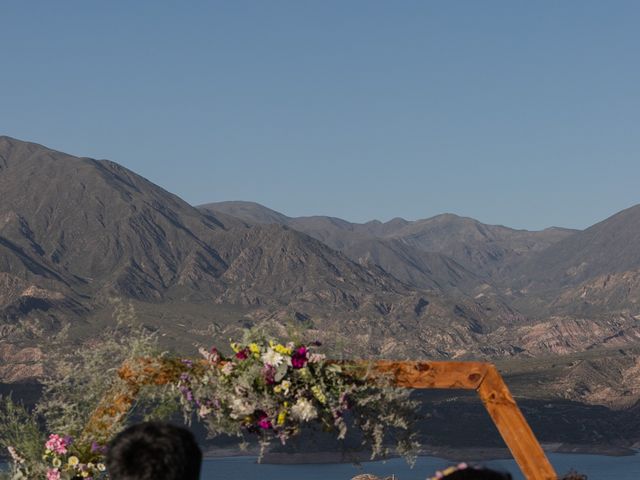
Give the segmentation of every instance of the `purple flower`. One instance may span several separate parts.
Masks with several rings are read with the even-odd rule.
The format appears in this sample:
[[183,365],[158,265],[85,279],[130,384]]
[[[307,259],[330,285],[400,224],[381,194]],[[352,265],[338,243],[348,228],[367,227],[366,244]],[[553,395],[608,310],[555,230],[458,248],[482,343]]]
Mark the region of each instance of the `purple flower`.
[[91,453],[98,453],[102,454],[106,453],[107,447],[104,445],[102,445],[95,441],[92,441],[91,446]]
[[308,351],[305,346],[299,346],[293,353],[291,357],[292,367],[298,369],[304,367],[307,362],[307,355]]
[[193,401],[193,395],[192,391],[188,387],[182,386],[181,386],[179,390],[187,400],[188,401]]
[[191,360],[187,359],[182,359],[181,362],[185,365],[190,368],[193,366],[193,362]]

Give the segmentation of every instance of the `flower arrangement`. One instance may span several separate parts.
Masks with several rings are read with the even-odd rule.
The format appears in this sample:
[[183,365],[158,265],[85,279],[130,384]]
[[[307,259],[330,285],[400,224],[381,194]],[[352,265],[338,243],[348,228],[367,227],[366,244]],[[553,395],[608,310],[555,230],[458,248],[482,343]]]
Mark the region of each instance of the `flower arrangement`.
[[45,452],[42,459],[47,463],[47,469],[46,476],[47,480],[98,480],[107,478],[106,468],[103,462],[103,458],[105,451],[105,447],[93,442],[89,448],[84,448],[74,444],[72,436],[62,437],[57,434],[51,434],[45,444]]
[[185,359],[186,368],[177,385],[184,411],[188,417],[193,414],[204,423],[212,435],[225,434],[242,436],[246,433],[257,434],[263,449],[275,438],[279,439],[283,444],[300,430],[301,426],[312,421],[319,422],[325,430],[336,430],[338,439],[343,439],[350,424],[357,426],[363,433],[364,443],[371,447],[372,457],[388,455],[385,438],[387,432],[397,433],[396,451],[410,459],[418,446],[410,427],[415,404],[407,398],[407,393],[390,387],[389,382],[383,378],[365,380],[360,376],[350,374],[347,366],[339,363],[327,361],[324,354],[318,352],[319,342],[307,344],[286,343],[260,338],[238,343],[231,343],[232,355],[226,358],[215,348],[208,351],[200,349],[206,365],[204,371]]
[[[0,454],[9,453],[8,471],[0,469],[0,480],[54,480],[82,479],[103,480],[108,478],[103,470],[104,444],[123,427],[122,422],[112,422],[102,436],[84,434],[85,428],[90,421],[93,412],[107,395],[125,384],[117,375],[117,369],[124,363],[140,357],[158,357],[157,336],[138,327],[118,324],[80,347],[73,349],[63,348],[68,343],[65,331],[50,339],[50,348],[45,362],[47,369],[44,377],[39,380],[43,385],[43,392],[37,403],[29,408],[7,396],[0,396]],[[158,416],[151,416],[166,399],[161,396],[167,388],[141,389],[137,397],[137,410],[141,415],[162,418]],[[173,393],[173,404],[178,404]]]
[[51,434],[44,444],[44,452],[41,458],[41,462],[31,462],[19,454],[13,446],[6,447],[12,460],[12,469],[9,479],[14,480],[24,480],[38,478],[49,480],[108,480],[104,460],[105,447],[93,442],[88,448],[75,443],[73,438],[69,436],[61,436],[57,434]]
[[[125,415],[100,417],[99,429],[89,429],[93,416],[107,393],[126,391],[137,376],[157,364],[170,365],[165,373],[169,384],[158,396],[156,384],[144,389],[136,387],[138,412],[146,418],[159,418],[157,411],[165,415],[173,404],[181,407],[189,420],[194,416],[204,423],[211,434],[257,435],[263,450],[275,438],[284,443],[308,423],[317,421],[324,429],[336,431],[338,439],[344,439],[348,428],[355,427],[363,433],[363,442],[371,447],[372,458],[389,454],[389,434],[395,434],[397,452],[412,462],[418,444],[410,427],[416,404],[409,400],[407,390],[392,388],[386,378],[376,377],[366,379],[351,366],[327,360],[319,351],[320,343],[278,342],[248,331],[242,343],[231,343],[231,354],[225,357],[217,349],[201,350],[201,361],[184,360],[153,355],[153,338],[130,336],[117,341],[108,340],[86,351],[73,352],[69,360],[52,363],[59,366],[46,382],[43,396],[34,409],[29,410],[7,398],[0,397],[0,445],[8,450],[11,457],[10,472],[0,472],[0,479],[19,480],[108,480],[104,465],[105,443],[124,426]],[[132,369],[132,378],[123,376],[124,364],[146,360],[141,371]],[[105,366],[112,367],[110,359],[123,364],[118,376],[104,377]],[[91,359],[85,362],[71,362],[75,357]]]

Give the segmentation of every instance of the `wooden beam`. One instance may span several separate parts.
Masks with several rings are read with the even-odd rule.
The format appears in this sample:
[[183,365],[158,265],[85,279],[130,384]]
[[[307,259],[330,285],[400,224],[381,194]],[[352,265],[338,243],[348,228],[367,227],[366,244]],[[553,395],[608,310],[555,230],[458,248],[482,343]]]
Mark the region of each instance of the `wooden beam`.
[[[421,389],[459,389],[476,390],[498,430],[526,478],[530,480],[554,480],[558,477],[495,366],[489,363],[478,362],[426,361],[380,361],[339,361],[351,375],[367,378],[386,376],[397,387]],[[133,362],[124,363],[118,373],[122,382],[104,398],[93,414],[84,431],[83,438],[106,441],[113,430],[124,418],[133,404],[141,386],[146,385],[163,385],[177,380],[183,371],[202,372],[206,362],[192,362],[188,367],[181,360],[161,358],[140,358]]]
[[480,398],[505,442],[526,478],[532,480],[555,480],[557,475],[512,396],[502,377],[494,365],[489,365],[487,372],[477,390]]
[[474,362],[429,361],[423,362],[409,361],[399,362],[383,360],[369,364],[369,372],[374,374],[389,375],[396,386],[421,389],[431,388],[442,389],[475,389],[503,439],[526,478],[530,480],[555,480],[557,476],[526,420],[522,414],[496,367],[490,363]]

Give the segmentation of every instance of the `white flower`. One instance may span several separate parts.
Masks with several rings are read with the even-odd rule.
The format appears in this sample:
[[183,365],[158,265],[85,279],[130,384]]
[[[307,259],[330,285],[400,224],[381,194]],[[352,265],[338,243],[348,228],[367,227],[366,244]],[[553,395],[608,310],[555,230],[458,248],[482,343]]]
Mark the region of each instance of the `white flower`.
[[325,354],[315,353],[311,353],[308,360],[309,363],[318,363],[323,361],[327,358]]
[[8,450],[11,457],[15,463],[20,464],[24,463],[25,459],[18,454],[14,447],[8,445],[7,450]]
[[201,405],[198,411],[198,415],[202,418],[206,417],[212,411],[211,408],[205,405]]
[[286,395],[290,394],[289,393],[289,390],[291,386],[291,382],[288,380],[283,380],[280,385]]
[[229,415],[233,418],[239,418],[253,413],[254,408],[250,405],[243,399],[239,398],[234,398],[231,403],[230,407],[233,412]]
[[300,398],[291,408],[291,415],[295,418],[304,421],[308,421],[313,419],[317,417],[317,411],[313,405],[310,401],[304,398]]
[[225,364],[224,365],[221,369],[221,373],[226,376],[230,375],[232,372],[234,368],[234,367],[233,363],[229,362]]
[[266,352],[262,354],[261,358],[264,364],[274,366],[278,366],[284,359],[283,355],[282,355],[271,348],[268,348]]

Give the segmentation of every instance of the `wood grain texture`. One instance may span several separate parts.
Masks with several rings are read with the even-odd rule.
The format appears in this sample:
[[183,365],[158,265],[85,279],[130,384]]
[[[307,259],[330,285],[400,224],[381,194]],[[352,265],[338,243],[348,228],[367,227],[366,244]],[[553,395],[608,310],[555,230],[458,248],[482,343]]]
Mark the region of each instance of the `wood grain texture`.
[[477,389],[480,398],[521,470],[527,479],[536,480],[551,480],[556,479],[557,475],[516,403],[502,377],[493,365],[489,365],[485,376]]

